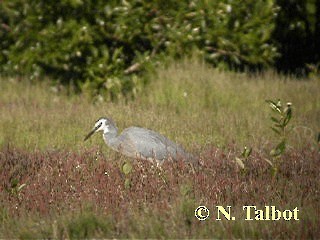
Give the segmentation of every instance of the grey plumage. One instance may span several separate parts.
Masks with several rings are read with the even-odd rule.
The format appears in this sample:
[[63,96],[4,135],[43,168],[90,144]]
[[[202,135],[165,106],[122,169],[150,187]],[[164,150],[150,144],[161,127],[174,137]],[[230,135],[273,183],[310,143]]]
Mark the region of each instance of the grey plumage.
[[160,163],[167,159],[177,160],[180,159],[187,161],[193,161],[194,157],[190,154],[186,152],[183,148],[170,140],[164,136],[154,131],[148,129],[137,127],[131,127],[127,128],[118,136],[118,130],[114,123],[111,119],[107,118],[100,118],[95,124],[95,126],[91,132],[85,137],[85,141],[94,133],[99,131],[103,131],[103,138],[106,144],[114,150],[123,154],[128,157],[133,158],[139,158],[152,161],[155,160]]

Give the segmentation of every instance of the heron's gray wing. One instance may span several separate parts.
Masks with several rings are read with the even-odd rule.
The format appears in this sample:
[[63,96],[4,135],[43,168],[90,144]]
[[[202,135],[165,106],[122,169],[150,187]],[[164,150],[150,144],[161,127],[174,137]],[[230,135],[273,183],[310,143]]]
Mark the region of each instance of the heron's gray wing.
[[118,151],[130,157],[140,157],[148,159],[149,158],[154,158],[158,160],[162,160],[171,157],[176,160],[178,154],[182,156],[182,157],[186,154],[184,150],[176,144],[157,132],[143,128],[131,127],[124,130],[120,136],[118,136]]

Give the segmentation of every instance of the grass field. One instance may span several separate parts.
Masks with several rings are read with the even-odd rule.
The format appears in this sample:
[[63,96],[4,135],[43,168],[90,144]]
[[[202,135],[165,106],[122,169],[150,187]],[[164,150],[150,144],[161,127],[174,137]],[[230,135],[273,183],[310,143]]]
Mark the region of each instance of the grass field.
[[[0,85],[0,238],[247,238],[320,238],[319,168],[320,158],[317,136],[320,130],[320,79],[303,80],[277,75],[271,71],[260,75],[253,75],[219,72],[193,59],[173,64],[166,68],[159,68],[155,74],[149,74],[149,86],[133,100],[121,99],[115,103],[103,101],[102,96],[93,102],[86,94],[75,95],[68,88],[50,85],[47,80],[34,84],[22,78],[1,78]],[[92,128],[95,121],[102,116],[112,117],[120,129],[134,125],[146,127],[158,131],[184,146],[187,150],[200,157],[200,166],[195,169],[181,162],[165,164],[159,169],[148,162],[131,161],[134,169],[127,175],[122,170],[122,165],[130,160],[108,149],[99,133],[84,143],[83,137]],[[272,123],[270,119],[271,110],[265,100],[279,98],[284,102],[292,102],[293,115],[288,131],[286,152],[277,159],[270,158],[269,151],[280,141],[270,128]],[[246,221],[242,206],[254,205],[260,208],[273,205],[282,210],[299,208],[299,220],[259,221]],[[236,220],[216,221],[215,208],[221,206],[232,206],[232,213]],[[194,217],[194,209],[200,205],[206,205],[211,211],[209,219],[201,222]],[[245,146],[253,148],[252,154],[244,161],[245,169],[234,162]],[[277,164],[278,170],[275,175],[266,159]]]

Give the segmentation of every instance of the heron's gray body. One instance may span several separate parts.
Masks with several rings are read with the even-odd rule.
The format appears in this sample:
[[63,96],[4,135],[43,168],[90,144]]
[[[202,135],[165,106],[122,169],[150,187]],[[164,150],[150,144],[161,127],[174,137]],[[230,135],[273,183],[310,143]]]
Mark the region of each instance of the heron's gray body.
[[[103,118],[103,122],[101,126],[97,125],[95,131],[102,130],[103,132],[103,138],[106,144],[114,150],[132,158],[139,158],[152,161],[155,160],[160,163],[164,160],[169,159],[176,160],[180,159],[188,161],[193,160],[193,156],[185,151],[182,147],[173,142],[164,136],[154,131],[148,129],[137,127],[130,127],[126,129],[118,136],[118,130],[112,120],[107,118]],[[101,120],[100,118],[96,124]]]
[[104,140],[110,147],[119,152],[120,152],[129,157],[135,157],[152,160],[153,159],[159,160],[161,161],[165,159],[171,158],[174,160],[181,158],[189,157],[185,151],[179,146],[165,137],[151,130],[143,128],[135,127],[131,127],[124,130],[119,136],[111,138],[108,133],[104,134],[103,135]]

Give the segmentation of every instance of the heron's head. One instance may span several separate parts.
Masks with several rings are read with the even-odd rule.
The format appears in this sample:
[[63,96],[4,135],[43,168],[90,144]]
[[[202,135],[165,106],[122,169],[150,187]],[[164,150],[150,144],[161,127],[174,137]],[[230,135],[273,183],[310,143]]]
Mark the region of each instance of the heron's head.
[[84,140],[84,141],[91,137],[93,134],[99,131],[108,132],[110,126],[114,126],[114,124],[112,120],[107,118],[101,118],[97,120],[93,128],[87,135]]

